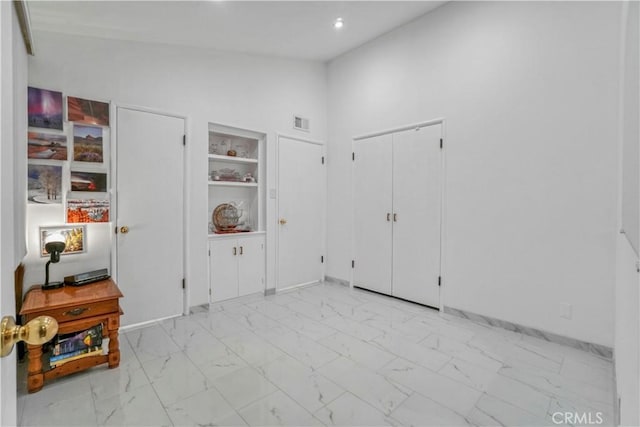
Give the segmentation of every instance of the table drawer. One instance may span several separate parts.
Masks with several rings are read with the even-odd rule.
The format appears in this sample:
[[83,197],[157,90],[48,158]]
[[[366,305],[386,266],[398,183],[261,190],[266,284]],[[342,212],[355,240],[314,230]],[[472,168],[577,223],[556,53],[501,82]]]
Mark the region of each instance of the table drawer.
[[67,322],[94,316],[111,313],[119,313],[119,307],[118,300],[109,300],[95,303],[81,304],[74,306],[47,311],[47,315],[54,317],[59,323]]

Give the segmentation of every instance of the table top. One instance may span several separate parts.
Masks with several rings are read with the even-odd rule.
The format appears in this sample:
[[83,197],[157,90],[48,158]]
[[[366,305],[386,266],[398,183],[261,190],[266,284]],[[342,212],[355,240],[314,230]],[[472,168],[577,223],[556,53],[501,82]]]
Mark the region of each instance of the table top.
[[35,285],[30,288],[25,297],[20,314],[23,315],[50,309],[61,308],[73,305],[99,302],[123,297],[123,295],[113,280],[111,278],[104,280],[81,286],[66,286],[56,289],[43,291],[39,285]]

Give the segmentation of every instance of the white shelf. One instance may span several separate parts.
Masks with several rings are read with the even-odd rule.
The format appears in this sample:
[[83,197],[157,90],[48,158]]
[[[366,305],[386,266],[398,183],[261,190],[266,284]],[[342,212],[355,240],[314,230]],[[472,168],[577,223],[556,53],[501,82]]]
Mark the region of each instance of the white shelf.
[[248,232],[228,233],[209,233],[208,236],[209,239],[236,238],[239,238],[247,236],[264,235],[266,231],[252,231]]
[[211,181],[211,180],[207,182],[211,186],[216,186],[237,187],[258,187],[258,184],[254,182],[247,182],[225,181]]
[[221,155],[209,154],[208,157],[210,161],[216,161],[229,163],[240,164],[258,164],[258,159],[246,158],[236,157]]

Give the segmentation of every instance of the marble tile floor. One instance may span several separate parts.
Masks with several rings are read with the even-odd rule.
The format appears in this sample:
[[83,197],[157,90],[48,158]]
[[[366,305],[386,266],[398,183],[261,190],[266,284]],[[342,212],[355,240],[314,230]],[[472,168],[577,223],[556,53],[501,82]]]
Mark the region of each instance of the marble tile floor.
[[26,394],[26,363],[19,365],[18,415],[20,426],[277,426],[539,426],[570,425],[575,419],[564,414],[586,414],[585,420],[602,420],[601,425],[613,425],[613,370],[611,361],[586,352],[434,311],[428,308],[337,284],[323,283],[269,296],[255,295],[212,305],[186,316],[165,321],[121,334],[121,366],[111,371],[103,366],[46,383],[40,393]]

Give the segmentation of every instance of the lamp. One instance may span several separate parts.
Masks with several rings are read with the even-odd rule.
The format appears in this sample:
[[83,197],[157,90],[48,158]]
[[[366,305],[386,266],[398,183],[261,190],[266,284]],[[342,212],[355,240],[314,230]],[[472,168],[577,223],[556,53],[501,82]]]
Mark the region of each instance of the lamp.
[[58,281],[49,283],[49,267],[50,263],[56,263],[60,261],[60,255],[64,250],[66,245],[65,242],[65,238],[59,233],[54,233],[45,238],[45,250],[51,254],[50,260],[46,264],[46,271],[45,282],[42,286],[42,290],[56,289],[62,287],[65,283]]

